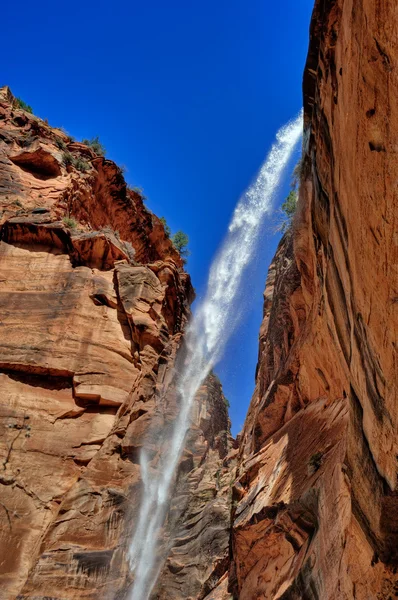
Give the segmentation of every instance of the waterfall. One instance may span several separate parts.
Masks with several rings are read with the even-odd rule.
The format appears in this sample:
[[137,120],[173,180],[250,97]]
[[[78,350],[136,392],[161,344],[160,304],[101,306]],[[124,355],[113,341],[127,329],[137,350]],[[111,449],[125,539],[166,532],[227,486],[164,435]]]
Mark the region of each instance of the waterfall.
[[231,323],[235,322],[236,308],[235,304],[244,270],[254,256],[265,216],[271,211],[273,198],[281,182],[284,170],[302,133],[302,110],[299,115],[279,130],[273,145],[255,180],[241,197],[235,209],[226,237],[211,267],[206,294],[199,306],[186,334],[187,355],[177,389],[180,400],[179,412],[164,454],[155,477],[148,466],[151,459],[143,449],[140,458],[143,492],[137,525],[129,550],[129,559],[134,578],[130,600],[148,600],[162,565],[157,556],[158,534],[166,518],[171,488],[184,445],[185,436],[190,425],[190,414],[195,394],[213,366],[220,359],[232,330]]

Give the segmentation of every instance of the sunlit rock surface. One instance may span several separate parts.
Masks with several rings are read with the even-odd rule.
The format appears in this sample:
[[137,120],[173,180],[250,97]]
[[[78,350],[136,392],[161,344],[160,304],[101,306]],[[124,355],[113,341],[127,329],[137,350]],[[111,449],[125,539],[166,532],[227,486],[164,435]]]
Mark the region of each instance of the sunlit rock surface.
[[[126,557],[141,499],[139,453],[150,424],[162,432],[170,428],[177,410],[173,368],[193,297],[190,279],[160,220],[146,209],[139,194],[127,189],[121,170],[111,161],[95,155],[89,147],[70,141],[66,134],[16,107],[8,87],[0,89],[0,205],[1,209],[0,276],[0,426],[1,430],[0,501],[0,599],[101,599],[126,598],[132,582]],[[226,405],[219,382],[211,375],[198,394],[189,442],[182,458],[171,518],[180,524],[175,527],[176,543],[166,523],[163,552],[168,558],[158,594],[161,598],[205,596],[218,581],[218,573],[227,571],[234,454]],[[84,172],[64,162],[67,151],[86,162]],[[160,450],[158,437],[152,446],[155,469]]]

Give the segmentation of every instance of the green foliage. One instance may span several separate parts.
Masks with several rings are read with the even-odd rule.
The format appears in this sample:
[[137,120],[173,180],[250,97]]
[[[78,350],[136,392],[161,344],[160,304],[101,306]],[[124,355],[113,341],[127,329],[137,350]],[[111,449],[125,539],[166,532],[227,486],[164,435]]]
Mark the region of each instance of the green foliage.
[[293,170],[291,184],[291,189],[281,207],[282,218],[275,230],[285,233],[291,226],[294,215],[297,207],[299,187],[302,175],[303,163],[303,157],[300,157]]
[[283,212],[285,213],[288,219],[292,218],[295,212],[297,204],[298,196],[298,194],[296,190],[291,190],[288,195],[281,207]]
[[25,111],[30,113],[33,114],[33,110],[31,106],[26,103],[20,98],[16,97],[15,99],[15,103],[18,108],[25,110]]
[[65,151],[67,150],[67,146],[65,142],[60,138],[56,138],[55,142],[57,147],[62,150]]
[[102,143],[100,141],[98,136],[97,136],[91,139],[83,139],[81,143],[85,144],[91,148],[95,153],[96,154],[100,156],[105,156],[106,152],[106,150]]
[[224,396],[224,402],[227,409],[230,408],[230,403],[228,399]]
[[162,216],[161,218],[160,216],[160,221],[162,222],[166,236],[169,237],[170,237],[171,233],[171,230],[167,223],[166,218]]
[[89,169],[90,165],[88,162],[79,156],[77,157],[73,156],[73,154],[67,151],[63,153],[63,164],[66,166],[72,165],[73,166],[78,170],[82,172],[86,172]]
[[74,158],[73,163],[74,167],[78,170],[82,172],[86,172],[89,169],[90,165],[87,161],[80,157],[76,157],[78,158]]
[[58,129],[64,133],[67,137],[68,138],[68,142],[70,143],[75,141],[75,138],[69,134],[67,130],[62,126],[61,126],[56,129]]
[[75,219],[74,218],[69,216],[65,216],[63,219],[63,223],[69,228],[74,229],[77,227],[77,223]]
[[70,152],[66,151],[63,155],[63,163],[65,166],[72,165],[73,163],[73,156]]
[[120,242],[120,233],[118,230],[114,230],[110,225],[108,225],[103,227],[98,231],[100,231],[107,234],[114,235]]
[[188,236],[184,232],[180,230],[175,233],[171,238],[174,246],[181,256],[185,258],[189,256],[190,253],[187,247],[189,242]]
[[285,200],[281,207],[281,210],[283,214],[282,220],[278,226],[278,230],[284,233],[289,229],[290,229],[295,212],[297,205],[298,198],[298,194],[296,190],[291,190]]
[[130,189],[135,193],[140,196],[143,201],[147,199],[146,194],[145,196],[144,191],[142,187],[136,186]]

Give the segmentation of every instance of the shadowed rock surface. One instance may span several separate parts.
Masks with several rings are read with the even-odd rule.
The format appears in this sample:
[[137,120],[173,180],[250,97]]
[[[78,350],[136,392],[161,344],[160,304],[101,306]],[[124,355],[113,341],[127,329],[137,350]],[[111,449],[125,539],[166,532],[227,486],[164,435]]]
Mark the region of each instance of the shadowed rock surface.
[[398,119],[397,109],[398,19],[394,1],[318,1],[313,13],[309,54],[304,77],[305,120],[303,161],[299,205],[292,229],[281,241],[267,279],[255,391],[241,438],[234,497],[238,503],[234,511],[230,589],[239,600],[266,599],[360,600],[393,598],[398,595],[397,460],[397,292],[398,288],[396,150]]

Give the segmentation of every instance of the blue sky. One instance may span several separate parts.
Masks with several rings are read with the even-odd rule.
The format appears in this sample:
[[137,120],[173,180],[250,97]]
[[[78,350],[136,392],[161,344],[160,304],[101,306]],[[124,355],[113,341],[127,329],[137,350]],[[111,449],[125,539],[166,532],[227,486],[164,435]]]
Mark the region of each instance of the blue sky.
[[[172,230],[182,229],[189,235],[191,254],[187,267],[199,296],[203,293],[211,260],[224,236],[235,204],[260,167],[280,126],[298,113],[302,103],[301,82],[308,44],[308,32],[313,0],[287,0],[278,3],[268,0],[193,0],[113,1],[28,2],[20,0],[17,12],[9,1],[3,9],[2,38],[3,56],[0,85],[8,84],[14,93],[33,106],[34,112],[55,126],[61,126],[78,139],[99,135],[107,150],[108,157],[127,167],[126,179],[130,185],[144,188],[149,208],[159,216],[165,215]],[[244,319],[227,346],[226,356],[217,368],[231,405],[230,412],[235,433],[241,429],[253,389],[258,346],[258,333],[262,315],[262,296],[267,270],[279,238],[265,228],[260,251],[246,281],[247,289]]]

